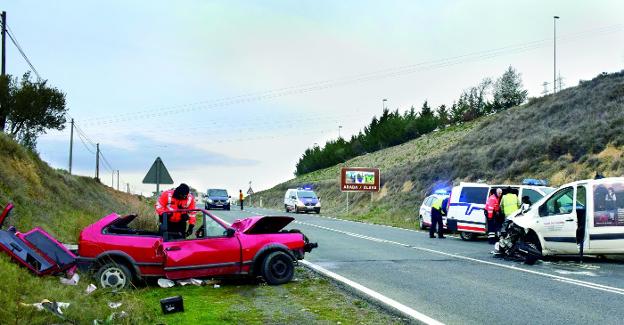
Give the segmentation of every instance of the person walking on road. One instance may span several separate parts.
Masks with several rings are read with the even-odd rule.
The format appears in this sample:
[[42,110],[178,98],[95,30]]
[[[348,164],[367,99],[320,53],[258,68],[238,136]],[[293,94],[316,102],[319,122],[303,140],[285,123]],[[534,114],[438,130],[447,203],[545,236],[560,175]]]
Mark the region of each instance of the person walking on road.
[[244,206],[244,196],[241,189],[240,191],[239,189],[239,200],[241,212],[243,210]]
[[491,193],[486,202],[484,211],[487,219],[488,241],[491,245],[496,243],[496,219],[500,213],[500,200],[502,193],[502,189],[498,188],[496,191]]
[[[161,224],[166,216],[167,218],[167,229],[163,230],[169,233],[173,233],[178,238],[184,238],[189,236],[192,234],[196,220],[196,212],[192,211],[184,212],[177,212],[177,210],[191,210],[195,209],[195,200],[192,194],[189,193],[190,190],[188,185],[182,183],[177,188],[163,191],[156,204],[156,212],[159,216]],[[186,226],[187,220],[189,224],[187,230]]]
[[442,220],[443,212],[442,205],[443,199],[436,197],[433,202],[431,206],[431,225],[429,231],[429,238],[435,238],[434,234],[435,234],[437,227],[438,238],[445,238],[443,231],[443,218]]

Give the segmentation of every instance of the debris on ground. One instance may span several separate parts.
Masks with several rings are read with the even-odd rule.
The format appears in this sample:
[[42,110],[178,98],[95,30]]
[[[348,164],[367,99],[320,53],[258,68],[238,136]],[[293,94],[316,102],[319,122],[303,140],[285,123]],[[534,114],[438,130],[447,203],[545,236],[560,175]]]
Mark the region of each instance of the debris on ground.
[[179,280],[178,279],[177,284],[184,286],[190,284],[197,286],[201,286],[205,283],[203,281],[198,279],[190,278],[191,279]]
[[114,309],[118,308],[123,304],[120,302],[109,302],[108,305],[109,308]]
[[220,288],[220,285],[218,284],[214,284],[213,288],[214,288],[217,289],[215,288]]
[[60,278],[60,282],[65,285],[77,285],[80,279],[80,277],[78,273],[73,273],[73,274],[71,278],[66,278],[62,277]]
[[173,297],[168,297],[160,300],[161,308],[164,314],[176,313],[177,312],[182,312],[184,311],[183,300],[182,296],[175,296]]
[[47,299],[43,299],[42,302],[29,304],[21,303],[22,306],[28,306],[36,308],[39,311],[47,310],[48,311],[65,320],[66,319],[63,313],[63,309],[69,308],[70,303],[62,302],[53,302]]
[[88,295],[95,291],[98,288],[93,284],[89,284],[85,290],[85,293]]
[[158,285],[163,288],[169,288],[175,286],[175,282],[174,282],[171,280],[165,278],[162,278],[158,279]]

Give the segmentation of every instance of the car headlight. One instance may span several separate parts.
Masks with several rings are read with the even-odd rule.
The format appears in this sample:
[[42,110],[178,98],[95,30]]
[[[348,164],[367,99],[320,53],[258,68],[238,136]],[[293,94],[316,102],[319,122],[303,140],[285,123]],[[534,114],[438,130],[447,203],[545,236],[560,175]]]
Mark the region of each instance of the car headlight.
[[319,207],[321,206],[321,205],[320,201],[317,201],[316,205],[314,206]]
[[296,205],[299,206],[304,206],[304,203],[302,201],[298,200],[297,199]]
[[207,199],[208,204],[209,203],[213,203],[214,201],[211,199]]

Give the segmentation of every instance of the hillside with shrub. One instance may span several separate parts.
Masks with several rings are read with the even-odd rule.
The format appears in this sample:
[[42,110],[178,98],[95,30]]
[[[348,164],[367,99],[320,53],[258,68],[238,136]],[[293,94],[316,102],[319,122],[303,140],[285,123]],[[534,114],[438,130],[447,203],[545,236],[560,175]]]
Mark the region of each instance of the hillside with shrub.
[[[435,188],[450,186],[461,181],[475,181],[520,183],[524,178],[544,178],[555,186],[574,180],[594,177],[597,172],[607,176],[621,176],[624,172],[622,157],[624,146],[624,71],[611,74],[604,73],[589,81],[581,81],[579,85],[544,97],[530,99],[528,103],[476,119],[470,122],[459,122],[400,145],[363,155],[334,166],[305,174],[255,195],[254,202],[262,201],[264,206],[283,209],[283,196],[286,189],[312,182],[321,198],[324,212],[344,218],[411,228],[417,227],[417,210],[423,198]],[[346,214],[346,195],[339,190],[339,171],[341,166],[381,168],[381,191],[372,195],[368,194],[349,194],[350,210]]]

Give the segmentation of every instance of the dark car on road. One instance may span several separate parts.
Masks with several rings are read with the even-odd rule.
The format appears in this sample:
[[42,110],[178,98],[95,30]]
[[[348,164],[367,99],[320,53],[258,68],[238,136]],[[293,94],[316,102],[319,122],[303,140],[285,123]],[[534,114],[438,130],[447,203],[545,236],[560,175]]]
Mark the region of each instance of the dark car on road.
[[230,210],[230,201],[231,195],[230,197],[225,189],[208,189],[205,199],[205,210],[215,209],[219,209]]

